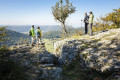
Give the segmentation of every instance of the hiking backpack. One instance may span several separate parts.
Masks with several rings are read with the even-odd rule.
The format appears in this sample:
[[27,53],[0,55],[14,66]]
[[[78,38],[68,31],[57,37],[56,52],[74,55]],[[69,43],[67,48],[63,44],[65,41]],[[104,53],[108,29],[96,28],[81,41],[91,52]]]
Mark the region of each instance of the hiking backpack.
[[37,29],[37,36],[40,37],[40,33]]
[[30,29],[29,34],[30,37],[32,34]]

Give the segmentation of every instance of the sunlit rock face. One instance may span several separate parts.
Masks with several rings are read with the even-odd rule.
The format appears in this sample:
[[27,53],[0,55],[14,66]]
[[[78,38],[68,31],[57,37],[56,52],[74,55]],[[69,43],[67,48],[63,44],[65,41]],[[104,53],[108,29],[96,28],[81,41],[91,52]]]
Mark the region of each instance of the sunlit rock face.
[[80,39],[67,39],[54,43],[54,54],[59,57],[59,62],[62,64],[68,64],[72,62],[75,58],[79,56],[80,60],[81,58],[80,62],[82,62],[83,66],[85,65],[87,67],[95,69],[99,71],[103,71],[101,72],[108,70],[120,70],[120,29],[110,29],[112,30],[104,31],[102,33],[102,31],[97,34],[93,36],[86,35],[81,37]]

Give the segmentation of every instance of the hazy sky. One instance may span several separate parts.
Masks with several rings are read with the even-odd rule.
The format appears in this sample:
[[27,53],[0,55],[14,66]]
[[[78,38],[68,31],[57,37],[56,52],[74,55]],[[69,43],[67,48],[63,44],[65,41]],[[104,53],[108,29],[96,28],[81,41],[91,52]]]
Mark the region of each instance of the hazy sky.
[[[0,25],[33,25],[31,24],[38,25],[55,25],[60,24],[55,21],[53,16],[52,15],[51,7],[55,5],[56,1],[60,1],[58,0],[0,0]],[[70,16],[71,17],[67,19],[67,24],[68,24],[75,27],[80,27],[81,25],[81,24],[80,20],[83,19],[85,11],[86,12],[93,11],[93,13],[95,16],[95,18],[100,17],[98,16],[105,15],[107,13],[112,11],[112,9],[116,9],[120,8],[120,0],[70,0],[76,8],[76,12]]]

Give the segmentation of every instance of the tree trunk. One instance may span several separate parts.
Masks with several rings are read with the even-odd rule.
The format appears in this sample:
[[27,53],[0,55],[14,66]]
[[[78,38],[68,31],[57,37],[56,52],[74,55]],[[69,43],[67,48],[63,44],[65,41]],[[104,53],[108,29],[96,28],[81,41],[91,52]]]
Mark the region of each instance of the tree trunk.
[[62,23],[62,26],[64,31],[66,35],[67,37],[68,35],[68,33],[66,27],[64,23]]

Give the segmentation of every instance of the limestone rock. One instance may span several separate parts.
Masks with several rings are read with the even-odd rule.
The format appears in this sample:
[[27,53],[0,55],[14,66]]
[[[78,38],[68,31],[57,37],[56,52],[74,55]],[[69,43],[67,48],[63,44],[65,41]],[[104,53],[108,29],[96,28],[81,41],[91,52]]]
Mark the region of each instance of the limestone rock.
[[43,68],[42,71],[43,69],[43,74],[41,76],[42,79],[49,80],[62,80],[62,68],[58,67],[49,67],[47,68]]
[[52,57],[42,57],[39,63],[42,64],[52,64],[54,60]]
[[54,53],[58,58],[59,56],[59,62],[63,64],[68,64],[72,62],[76,57],[77,56],[79,56],[81,60],[82,62],[83,60],[82,64],[84,64],[89,67],[93,68],[100,71],[111,70],[113,70],[120,69],[120,58],[119,53],[120,55],[119,49],[120,51],[120,29],[112,29],[107,31],[97,32],[99,33],[93,36],[90,36],[86,35],[82,37],[81,38],[80,40],[76,39],[67,39],[60,41],[54,43]]
[[55,67],[58,65],[54,62],[57,62],[57,57],[54,57],[56,56],[52,54],[47,51],[43,45],[38,45],[40,46],[29,47],[31,46],[22,46],[14,49],[10,51],[10,59],[15,61],[15,62],[19,63],[23,66],[25,67],[26,74],[29,75],[29,79],[27,80],[63,80],[61,79],[62,77],[62,68],[58,67]]

